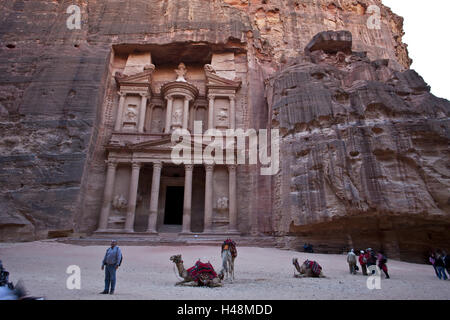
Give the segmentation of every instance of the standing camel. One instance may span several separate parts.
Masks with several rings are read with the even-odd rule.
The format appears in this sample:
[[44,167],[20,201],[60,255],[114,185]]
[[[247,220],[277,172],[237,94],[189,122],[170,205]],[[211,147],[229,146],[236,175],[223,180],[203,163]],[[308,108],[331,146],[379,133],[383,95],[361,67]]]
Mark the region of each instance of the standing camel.
[[230,246],[225,246],[225,247],[222,251],[222,269],[220,272],[220,276],[223,280],[224,274],[226,279],[230,278],[232,282],[234,279],[234,263],[235,257],[232,256],[231,250]]
[[223,279],[225,275],[226,279],[230,278],[232,282],[233,280],[234,282],[234,265],[235,259],[237,256],[237,250],[235,242],[228,238],[223,242],[222,247],[221,255],[222,259],[222,269],[219,274],[219,278]]

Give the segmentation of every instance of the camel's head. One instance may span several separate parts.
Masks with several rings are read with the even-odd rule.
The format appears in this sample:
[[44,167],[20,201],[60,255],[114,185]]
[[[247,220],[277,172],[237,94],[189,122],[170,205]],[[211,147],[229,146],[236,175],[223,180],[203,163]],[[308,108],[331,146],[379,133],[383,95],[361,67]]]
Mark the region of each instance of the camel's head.
[[181,254],[177,255],[174,255],[170,257],[170,261],[174,262],[176,264],[182,262]]
[[292,262],[294,266],[295,265],[298,265],[298,259],[297,258],[293,258]]

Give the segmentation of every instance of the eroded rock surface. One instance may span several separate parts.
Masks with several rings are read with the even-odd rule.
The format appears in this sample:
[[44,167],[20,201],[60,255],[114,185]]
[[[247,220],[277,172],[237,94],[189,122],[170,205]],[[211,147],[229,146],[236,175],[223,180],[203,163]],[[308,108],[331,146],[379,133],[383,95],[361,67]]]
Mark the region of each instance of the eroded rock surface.
[[[411,62],[403,39],[402,19],[394,14],[378,0],[288,0],[198,0],[54,1],[50,0],[34,1],[13,0],[0,3],[0,129],[0,241],[30,240],[63,235],[72,232],[89,233],[96,230],[103,195],[105,168],[105,146],[111,135],[117,96],[111,93],[114,83],[111,51],[129,46],[143,50],[158,48],[160,57],[169,59],[185,43],[192,49],[183,53],[181,59],[196,59],[204,49],[238,52],[235,59],[236,73],[243,74],[241,116],[237,123],[244,128],[266,128],[271,121],[283,131],[282,174],[273,178],[261,176],[258,168],[244,166],[238,170],[239,224],[242,232],[285,235],[301,227],[327,221],[333,216],[348,217],[361,214],[405,217],[405,212],[427,220],[447,221],[448,201],[447,128],[448,103],[431,95],[425,82],[413,71],[407,70]],[[306,60],[297,58],[315,35],[326,30],[348,30],[353,36],[351,46],[346,32],[339,46],[331,42],[312,45]],[[69,30],[66,25],[68,7],[73,4],[81,7],[81,30]],[[380,6],[381,24],[379,31],[368,28],[367,21],[373,13],[367,12],[370,5]],[[264,82],[283,66],[297,60],[274,78],[273,93],[268,92],[268,102],[273,108],[268,111]],[[349,233],[337,232],[338,238]]]
[[275,179],[274,226],[276,230],[297,235],[325,250],[338,252],[348,248],[384,247],[390,255],[407,259],[418,258],[429,248],[437,246],[447,247],[450,242],[450,209],[449,126],[450,102],[433,96],[424,80],[414,70],[398,71],[391,68],[388,60],[372,61],[362,52],[344,53],[340,34],[328,33],[315,37],[307,48],[317,46],[317,39],[327,39],[324,50],[306,51],[308,53],[273,77],[268,88],[273,127],[280,129],[283,135],[282,141],[281,172]]

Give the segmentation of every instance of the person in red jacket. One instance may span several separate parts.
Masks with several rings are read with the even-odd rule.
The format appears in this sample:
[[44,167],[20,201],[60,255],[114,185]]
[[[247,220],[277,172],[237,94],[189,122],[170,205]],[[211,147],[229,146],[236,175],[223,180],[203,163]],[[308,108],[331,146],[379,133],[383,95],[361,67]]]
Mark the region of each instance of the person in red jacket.
[[360,263],[363,275],[367,275],[367,256],[364,250],[361,250],[360,252],[359,259],[359,263]]

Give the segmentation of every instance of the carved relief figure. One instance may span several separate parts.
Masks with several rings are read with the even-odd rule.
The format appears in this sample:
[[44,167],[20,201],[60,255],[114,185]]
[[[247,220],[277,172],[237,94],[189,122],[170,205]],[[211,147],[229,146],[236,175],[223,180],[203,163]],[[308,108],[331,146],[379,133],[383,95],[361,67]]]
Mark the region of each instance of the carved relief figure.
[[128,105],[128,107],[125,116],[126,114],[126,120],[128,121],[132,121],[132,122],[137,120],[137,112],[136,110],[137,106],[135,105]]
[[218,121],[223,123],[227,121],[228,117],[228,110],[225,108],[221,108],[217,116],[217,119]]
[[122,195],[116,195],[113,200],[112,207],[118,210],[124,209],[127,207],[128,203],[124,196]]
[[181,125],[182,123],[182,113],[183,113],[181,109],[178,109],[174,111],[172,119],[172,124],[175,125]]
[[224,210],[228,209],[228,198],[226,197],[222,197],[217,200],[217,209],[220,210]]
[[216,74],[216,72],[214,68],[211,64],[207,64],[204,66],[204,70],[209,73]]
[[178,77],[177,77],[176,81],[184,82],[188,82],[184,78],[187,73],[187,70],[185,64],[181,62],[178,66],[178,67],[179,68],[174,70]]

